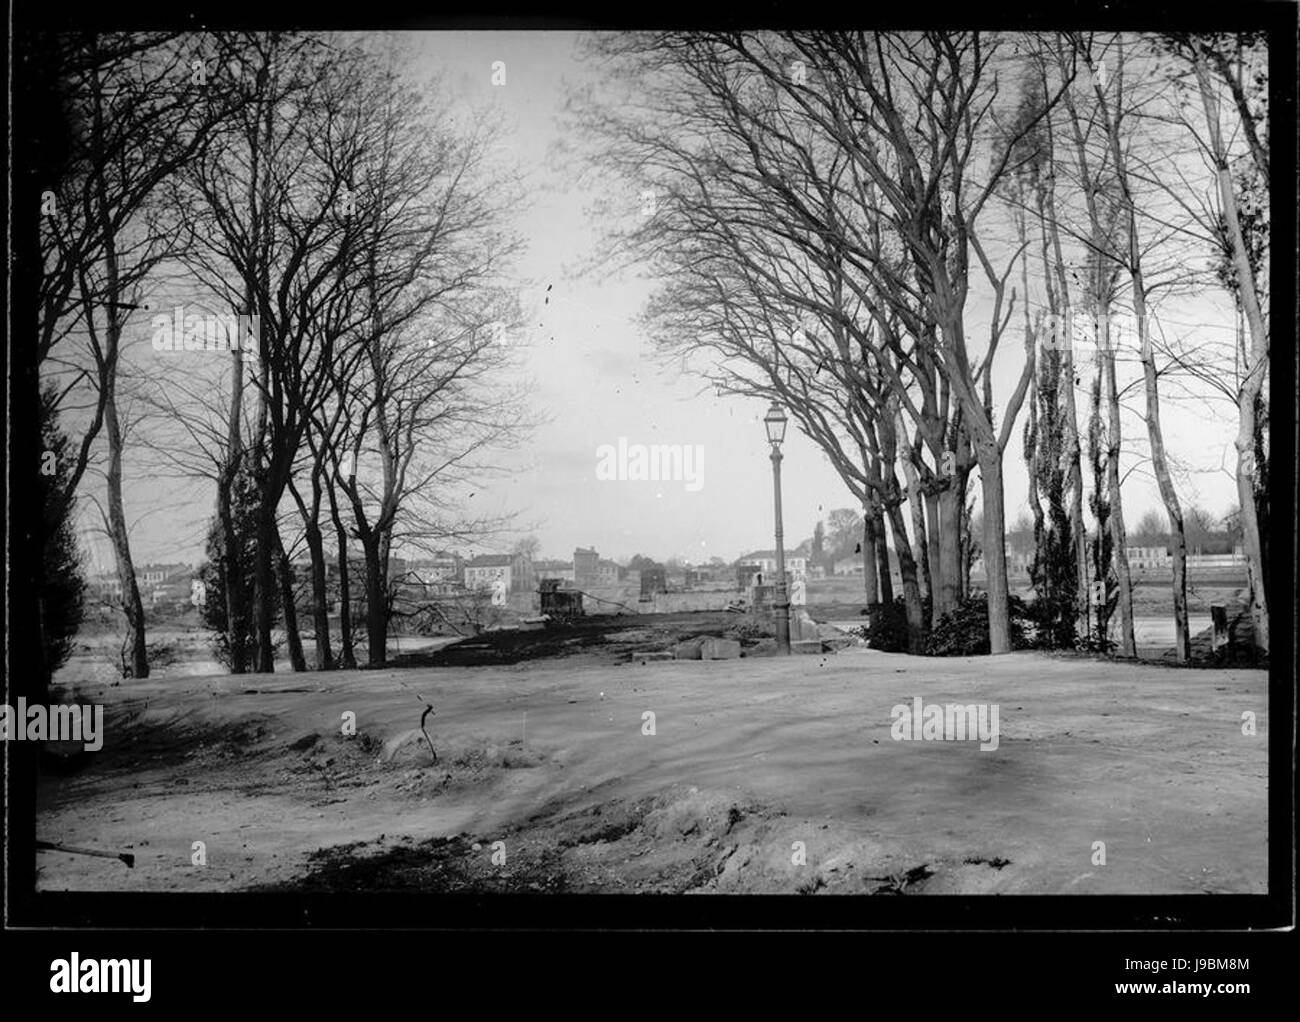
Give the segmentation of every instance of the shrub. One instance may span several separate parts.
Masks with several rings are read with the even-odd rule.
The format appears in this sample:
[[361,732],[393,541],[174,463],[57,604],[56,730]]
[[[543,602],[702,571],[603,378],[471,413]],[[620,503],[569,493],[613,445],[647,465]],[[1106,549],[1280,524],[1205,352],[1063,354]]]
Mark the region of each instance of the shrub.
[[724,633],[724,637],[744,642],[756,642],[763,638],[775,636],[774,627],[753,621],[745,620],[727,629]]
[[[226,557],[224,532],[218,517],[214,516],[209,526],[206,545],[206,560],[200,568],[199,577],[204,584],[205,599],[199,613],[203,625],[212,632],[212,646],[218,661],[228,668],[234,663],[234,643],[241,645],[245,663],[249,663],[256,645],[256,625],[253,615],[255,587],[255,565],[257,490],[249,474],[241,470],[235,478],[231,495],[232,515],[239,549],[233,558]],[[231,559],[239,566],[240,620],[233,622],[228,621],[226,598],[226,568]]]
[[[877,605],[868,616],[868,620],[860,632],[873,649],[888,652],[908,652],[908,626],[904,599],[901,595],[896,597],[892,603],[882,603]],[[923,620],[929,617],[931,603],[928,598],[923,601]]]
[[55,406],[57,391],[51,384],[43,390],[40,408],[40,427],[43,457],[41,466],[52,463],[54,470],[52,474],[42,470],[38,476],[39,496],[43,510],[41,539],[42,569],[39,598],[46,673],[50,676],[65,663],[71,652],[75,636],[82,621],[86,585],[75,525],[75,496],[69,492],[73,454],[69,438],[60,427]]
[[[953,611],[944,615],[925,639],[924,652],[932,656],[960,656],[987,655],[990,651],[988,632],[988,598],[986,593],[975,593],[965,598]],[[1030,649],[1026,626],[1032,623],[1029,610],[1021,598],[1011,595],[1009,599],[1011,649]]]
[[1116,641],[1102,637],[1092,634],[1081,636],[1076,636],[1075,643],[1075,649],[1080,652],[1108,656],[1112,655],[1117,647]]

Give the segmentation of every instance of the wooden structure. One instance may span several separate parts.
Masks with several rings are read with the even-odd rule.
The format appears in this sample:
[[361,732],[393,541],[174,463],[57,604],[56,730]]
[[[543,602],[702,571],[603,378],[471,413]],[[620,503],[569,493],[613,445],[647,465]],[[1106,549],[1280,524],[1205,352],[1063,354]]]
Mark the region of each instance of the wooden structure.
[[540,612],[552,621],[566,621],[585,616],[583,604],[583,595],[580,591],[560,589],[562,579],[543,579],[539,584]]

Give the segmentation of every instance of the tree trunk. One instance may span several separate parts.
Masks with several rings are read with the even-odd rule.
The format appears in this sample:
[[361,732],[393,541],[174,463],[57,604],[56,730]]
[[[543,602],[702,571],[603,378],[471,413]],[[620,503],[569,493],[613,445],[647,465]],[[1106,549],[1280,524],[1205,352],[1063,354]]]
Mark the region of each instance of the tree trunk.
[[[1100,384],[1100,398],[1107,412],[1106,482],[1112,548],[1110,555],[1116,582],[1118,608],[1120,613],[1120,656],[1135,656],[1132,615],[1132,588],[1126,548],[1119,466],[1121,427],[1114,354],[1109,328],[1113,289],[1122,261],[1116,254],[1113,234],[1114,222],[1104,225],[1095,189],[1084,187],[1091,232],[1090,246],[1096,257],[1090,273],[1090,296],[1093,307],[1086,313],[1093,318]],[[1092,180],[1085,141],[1068,89],[1064,98],[1071,117],[1080,177],[1085,181]],[[1098,108],[1111,124],[1103,91],[1094,83],[1098,98]]]
[[983,551],[988,602],[990,654],[1011,652],[1010,629],[1009,593],[1005,551],[1005,512],[1001,455],[994,440],[990,449],[977,444],[983,500]]
[[877,545],[879,541],[876,535],[874,513],[870,504],[863,504],[862,556],[866,602],[869,613],[874,608],[878,608],[880,603],[880,591],[877,567]]
[[386,662],[387,612],[386,587],[379,540],[376,535],[368,541],[363,539],[366,568],[368,663],[371,667],[383,666]]
[[892,605],[894,601],[894,594],[888,544],[885,527],[885,513],[881,502],[877,502],[874,509],[877,567],[877,572],[882,603]]
[[1236,444],[1239,454],[1238,465],[1235,475],[1242,522],[1243,545],[1246,556],[1248,586],[1255,648],[1266,657],[1269,652],[1269,628],[1265,580],[1263,569],[1261,532],[1255,500],[1256,496],[1251,461],[1251,450],[1247,446],[1245,455],[1241,454],[1244,444],[1242,436],[1252,428],[1239,400],[1239,413],[1241,424]]
[[1005,513],[1002,453],[1022,404],[1036,363],[1032,344],[1026,344],[1026,359],[1017,388],[1006,405],[1000,430],[994,424],[989,375],[984,376],[984,397],[978,395],[965,350],[964,324],[959,311],[948,313],[943,324],[943,345],[956,371],[950,374],[949,381],[960,405],[961,423],[980,469],[984,514],[984,559],[986,571],[990,654],[1008,653],[1011,648],[1009,594],[1005,550]]
[[226,636],[231,661],[230,668],[232,674],[246,673],[248,652],[245,642],[247,609],[245,605],[243,588],[244,564],[238,535],[235,527],[232,505],[232,493],[238,465],[233,461],[228,463],[218,482],[218,516],[223,539],[222,564],[226,613]]
[[307,671],[307,666],[297,619],[293,570],[292,564],[283,546],[282,540],[277,529],[275,535],[275,544],[280,590],[280,595],[288,650],[293,671],[299,673]]
[[1082,454],[1079,436],[1075,390],[1080,381],[1076,374],[1072,351],[1068,346],[1061,352],[1063,413],[1065,420],[1065,456],[1068,463],[1067,478],[1070,492],[1068,509],[1074,543],[1077,578],[1077,602],[1079,623],[1076,630],[1079,635],[1089,635],[1091,613],[1088,592],[1089,561],[1086,530],[1083,513],[1083,489],[1081,460]]
[[1261,552],[1261,563],[1269,564],[1269,459],[1267,447],[1266,428],[1268,416],[1268,411],[1261,395],[1257,394],[1255,403],[1254,424],[1254,453],[1255,459],[1254,486],[1255,504]]
[[254,671],[261,673],[273,673],[275,669],[272,632],[274,623],[274,610],[277,599],[274,566],[275,543],[277,534],[274,509],[267,510],[268,495],[263,485],[259,494],[261,501],[257,514],[257,526],[256,530],[254,611],[256,632]]
[[[1079,436],[1075,388],[1081,385],[1081,376],[1077,376],[1073,353],[1073,339],[1067,335],[1067,341],[1062,347],[1062,373],[1070,385],[1064,390],[1067,437],[1066,442],[1071,492],[1069,512],[1075,541],[1078,567],[1078,635],[1090,635],[1093,627],[1088,539],[1083,515],[1082,444]],[[1061,311],[1069,314],[1072,300],[1060,238],[1060,223],[1055,204],[1055,177],[1054,173],[1044,194],[1049,213],[1048,228],[1052,242]],[[1068,89],[1063,95],[1074,137],[1081,179],[1092,180],[1087,168],[1086,149],[1072,97]],[[1097,228],[1097,211],[1093,193],[1085,189],[1088,202],[1089,216],[1094,232]],[[1048,139],[1054,161],[1054,147],[1049,123]],[[1099,638],[1103,630],[1099,627],[1097,631]]]
[[[127,643],[130,652],[123,655],[122,669],[126,677],[147,678],[149,671],[143,607],[134,573],[122,494],[122,462],[123,440],[116,402],[116,384],[122,325],[119,307],[123,294],[119,272],[116,230],[112,220],[104,167],[97,166],[93,175],[96,226],[103,238],[105,274],[105,343],[102,357],[96,342],[95,349],[109,449],[107,484],[109,530],[114,549],[128,630]],[[96,92],[92,130],[92,143],[99,145],[104,136],[102,93],[98,93],[99,81],[96,74],[92,79]],[[85,315],[93,334],[93,308],[87,300]],[[86,268],[81,266],[83,299],[88,299],[84,275]]]
[[887,496],[885,500],[899,563],[908,633],[908,652],[915,655],[922,654],[924,635],[924,611],[918,579],[917,566],[906,531],[899,498],[891,499]]
[[[244,674],[247,668],[248,651],[244,640],[247,633],[245,625],[247,614],[243,584],[244,572],[243,555],[234,521],[232,494],[242,458],[242,412],[244,377],[244,357],[241,345],[232,350],[232,387],[227,422],[226,462],[217,480],[217,512],[223,539],[223,570],[227,628],[227,645],[231,661],[231,674]],[[246,279],[244,294],[244,310],[250,317],[255,309],[253,284]],[[254,173],[250,186],[250,199],[255,192],[256,177]]]
[[[929,598],[933,607],[931,561],[938,551],[930,552],[928,539],[926,515],[929,496],[922,492],[919,473],[906,454],[901,460],[906,489],[906,498],[910,514],[914,550],[919,569],[919,581],[922,600]],[[930,626],[931,622],[927,620],[926,625]]]
[[[926,545],[923,553],[927,560],[928,568],[926,580],[927,594],[937,609],[942,573],[941,559],[942,541],[942,522],[940,510],[940,489],[931,488],[923,494],[925,510],[924,522],[927,534]],[[936,484],[946,490],[946,485]],[[935,617],[939,616],[936,608]]]
[[1120,620],[1120,656],[1131,658],[1136,655],[1134,631],[1131,576],[1126,547],[1126,536],[1120,482],[1119,455],[1121,446],[1119,401],[1116,380],[1114,351],[1111,341],[1107,339],[1104,347],[1098,345],[1104,381],[1104,389],[1108,412],[1107,442],[1108,446],[1106,470],[1112,540],[1112,563],[1117,583]]
[[[1040,499],[1038,485],[1039,475],[1040,445],[1048,441],[1039,435],[1038,396],[1037,377],[1031,387],[1028,400],[1029,418],[1025,440],[1025,457],[1028,479],[1027,501],[1033,518],[1034,530],[1034,575],[1048,564],[1048,545],[1049,537],[1044,525],[1045,518]],[[1038,597],[1046,597],[1046,591],[1038,592]]]
[[[115,397],[115,378],[106,380],[105,423],[109,447],[108,484],[108,513],[111,536],[116,558],[118,575],[122,590],[123,607],[127,621],[129,653],[124,657],[122,666],[125,677],[148,678],[149,671],[144,614],[140,593],[135,577],[122,496],[122,439]],[[110,339],[110,344],[115,350],[116,344]]]
[[971,517],[968,509],[963,508],[961,514],[961,531],[959,547],[961,582],[961,599],[969,598],[971,590],[970,575],[971,564],[973,560],[972,554],[973,540],[971,525]]
[[319,520],[322,493],[321,476],[321,463],[319,459],[313,467],[312,481],[313,495],[312,505],[308,506],[291,480],[288,487],[297,505],[304,524],[304,534],[310,557],[310,569],[312,593],[312,611],[314,638],[314,670],[333,670],[335,666],[329,635],[329,620],[325,554]]
[[342,669],[355,669],[357,665],[355,657],[351,616],[350,589],[350,577],[348,561],[348,541],[347,532],[339,513],[331,479],[327,481],[327,490],[330,506],[331,518],[335,526],[337,545],[338,581],[340,613],[340,653],[338,666]]
[[1159,414],[1158,384],[1154,356],[1147,335],[1145,303],[1140,275],[1135,275],[1134,297],[1145,386],[1147,430],[1152,453],[1153,466],[1168,518],[1172,543],[1172,577],[1176,659],[1181,662],[1189,662],[1191,655],[1186,583],[1187,557],[1184,524],[1180,504],[1169,469]]
[[335,664],[331,647],[325,557],[322,534],[318,525],[313,522],[306,525],[306,538],[311,560],[312,608],[314,635],[314,669],[322,671],[334,670]]
[[964,592],[961,536],[963,522],[965,491],[965,476],[959,473],[940,492],[937,499],[938,507],[939,538],[938,577],[935,587],[935,603],[933,617],[936,622],[945,614],[956,609]]
[[930,613],[926,618],[926,629],[932,628],[932,617],[935,600],[934,592],[938,577],[937,509],[937,498],[932,494],[923,491],[918,478],[915,488],[909,479],[907,494],[914,539],[914,555],[918,564],[922,600],[930,603]]
[[[273,561],[278,494],[272,495],[273,467],[265,464],[270,412],[268,404],[271,358],[274,348],[264,330],[259,345],[256,425],[251,460],[259,501],[256,519],[256,548],[254,554],[254,604],[253,611],[255,631],[254,669],[261,673],[274,673],[274,648],[272,638],[276,598]],[[254,175],[249,187],[260,188],[259,212],[254,227],[259,247],[264,252],[274,251],[274,224],[270,216],[272,183],[271,162],[274,104],[268,103],[264,105],[263,138],[260,147],[254,142]],[[253,269],[259,278],[257,292],[263,301],[271,292],[269,264],[263,262]],[[271,89],[276,89],[275,69],[273,61],[270,69]],[[266,314],[260,318],[269,325],[273,319]],[[276,462],[277,452],[271,451],[271,463]],[[258,181],[259,164],[263,170]]]
[[[1129,183],[1125,154],[1116,122],[1107,116],[1108,137],[1118,180],[1127,211],[1128,229],[1128,265],[1138,337],[1140,361],[1143,366],[1147,431],[1158,488],[1168,516],[1172,546],[1172,577],[1176,659],[1186,663],[1191,656],[1186,587],[1186,548],[1183,517],[1168,465],[1159,413],[1158,379],[1147,319],[1146,291],[1141,259],[1141,249],[1135,203]],[[1122,555],[1120,563],[1126,576],[1128,570],[1126,550],[1117,542]],[[1107,350],[1113,375],[1113,338]],[[1114,519],[1122,524],[1122,514]]]
[[340,530],[338,534],[339,550],[338,555],[340,617],[340,651],[339,666],[343,669],[355,669],[357,665],[354,648],[347,544],[346,535]]
[[1254,483],[1255,468],[1254,449],[1257,425],[1258,403],[1268,366],[1269,340],[1241,227],[1238,206],[1221,134],[1217,100],[1214,95],[1203,51],[1194,44],[1194,65],[1207,120],[1210,145],[1214,160],[1221,205],[1238,288],[1238,297],[1249,328],[1251,344],[1237,396],[1239,427],[1235,444],[1237,452],[1236,480],[1250,596],[1250,607],[1256,648],[1266,656],[1269,650],[1269,622],[1265,565]]

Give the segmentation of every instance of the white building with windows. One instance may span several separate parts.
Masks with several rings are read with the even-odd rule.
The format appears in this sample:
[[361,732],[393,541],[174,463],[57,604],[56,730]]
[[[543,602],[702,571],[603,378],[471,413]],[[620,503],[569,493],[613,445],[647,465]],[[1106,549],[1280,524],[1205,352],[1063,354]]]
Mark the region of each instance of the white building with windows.
[[[763,576],[764,583],[774,578],[777,568],[777,559],[775,550],[761,550],[742,556],[738,561],[738,565],[756,568]],[[787,552],[785,556],[785,566],[787,575],[792,579],[801,580],[807,578],[807,557]]]

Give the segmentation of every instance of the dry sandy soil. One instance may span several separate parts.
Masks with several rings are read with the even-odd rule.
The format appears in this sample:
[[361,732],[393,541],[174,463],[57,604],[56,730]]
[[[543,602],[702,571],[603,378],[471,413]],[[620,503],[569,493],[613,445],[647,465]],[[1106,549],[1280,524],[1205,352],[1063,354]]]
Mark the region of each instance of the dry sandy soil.
[[[37,836],[46,841],[135,852],[136,864],[42,852],[39,885],[46,890],[213,891],[282,889],[790,893],[1262,893],[1266,890],[1267,674],[1246,669],[1182,670],[1021,653],[994,658],[924,659],[854,648],[828,655],[635,665],[574,658],[488,667],[426,667],[328,674],[189,677],[82,686],[81,697],[106,704],[106,744],[79,772],[42,778]],[[977,742],[895,742],[890,735],[891,707],[920,695],[928,702],[998,703],[1001,746],[981,752]],[[429,723],[437,764],[418,728],[423,698],[437,708]],[[1242,712],[1256,713],[1258,736],[1241,735]],[[344,712],[356,713],[357,736],[342,735]],[[206,843],[206,866],[191,864],[195,841]],[[1105,841],[1106,865],[1092,864],[1095,841]],[[655,735],[642,734],[644,712],[655,713]],[[806,864],[795,864],[795,841],[805,844]]]

